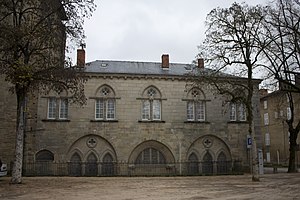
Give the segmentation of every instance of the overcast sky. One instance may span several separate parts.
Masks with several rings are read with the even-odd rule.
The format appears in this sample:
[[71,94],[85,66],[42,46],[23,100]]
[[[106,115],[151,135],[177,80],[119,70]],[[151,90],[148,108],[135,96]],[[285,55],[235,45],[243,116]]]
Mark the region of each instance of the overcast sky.
[[[220,7],[228,7],[234,2],[245,2],[251,5],[262,4],[268,0],[172,0],[94,0],[98,7],[90,19],[86,19],[84,28],[86,35],[86,61],[105,60],[140,61],[149,61],[160,62],[162,54],[170,54],[170,62],[181,63],[191,63],[197,54],[197,47],[204,38],[205,27],[204,24],[206,16],[213,8]],[[72,59],[75,60],[75,50],[71,55]]]

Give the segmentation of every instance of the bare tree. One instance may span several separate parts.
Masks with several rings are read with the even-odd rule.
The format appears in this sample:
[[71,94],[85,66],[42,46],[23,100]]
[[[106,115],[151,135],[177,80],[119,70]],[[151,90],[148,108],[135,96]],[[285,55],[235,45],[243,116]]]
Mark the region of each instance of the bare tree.
[[[259,66],[260,58],[263,48],[257,44],[266,44],[265,38],[260,38],[262,24],[264,17],[264,9],[260,6],[253,7],[243,4],[233,3],[231,7],[227,8],[218,8],[214,9],[208,14],[206,22],[207,27],[206,34],[206,38],[201,46],[199,45],[200,57],[204,57],[210,66],[216,70],[216,73],[210,77],[216,76],[216,78],[210,79],[213,82],[220,94],[226,94],[232,97],[232,100],[236,100],[244,103],[247,111],[247,120],[249,124],[248,133],[252,138],[252,181],[259,181],[258,166],[258,160],[256,138],[253,120],[254,113],[253,102],[253,97],[255,86],[255,80],[253,80],[253,74],[256,67]],[[241,84],[235,79],[228,79],[225,83],[215,74],[225,71],[241,76],[245,75],[246,79],[246,84]]]
[[274,79],[274,83],[279,85],[281,91],[285,91],[287,96],[290,112],[290,117],[285,120],[288,126],[288,130],[290,134],[290,146],[289,151],[290,151],[288,172],[296,172],[296,152],[298,144],[297,143],[298,134],[300,130],[300,120],[295,118],[295,105],[294,103],[295,95],[300,94],[300,86],[299,82],[300,72],[300,2],[297,0],[277,0],[275,3],[270,5],[268,11],[268,16],[265,20],[265,35],[271,42],[268,46],[268,48],[264,48],[264,55],[268,62],[264,66],[268,69],[269,77]]
[[22,179],[22,171],[24,131],[26,100],[31,92],[41,92],[46,93],[51,90],[57,92],[68,91],[72,100],[81,104],[85,102],[84,89],[84,85],[85,78],[76,67],[72,67],[70,62],[65,61],[65,49],[66,37],[75,42],[80,42],[84,37],[83,26],[83,21],[84,17],[88,17],[95,7],[93,0],[0,0],[0,28],[1,32],[0,39],[0,75],[5,77],[6,81],[14,86],[10,90],[16,94],[17,102],[16,147],[11,183],[21,183]]

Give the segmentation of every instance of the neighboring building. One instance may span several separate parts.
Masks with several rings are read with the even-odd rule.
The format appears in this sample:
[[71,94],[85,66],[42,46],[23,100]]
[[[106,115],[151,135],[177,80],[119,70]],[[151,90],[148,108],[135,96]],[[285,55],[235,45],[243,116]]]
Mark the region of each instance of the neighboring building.
[[[162,63],[118,61],[95,61],[84,65],[86,74],[90,78],[85,85],[85,92],[87,99],[87,104],[81,108],[69,102],[67,92],[56,95],[39,96],[36,105],[37,114],[31,125],[27,124],[26,131],[24,159],[24,172],[28,175],[74,175],[78,176],[127,175],[218,174],[236,172],[240,170],[249,170],[249,150],[246,145],[248,125],[244,107],[229,102],[223,96],[213,94],[208,86],[188,88],[189,74],[199,70],[210,72],[203,65],[203,61],[199,60],[199,66],[187,64],[179,64],[169,63],[169,55],[162,55]],[[259,125],[260,126],[258,85],[261,80],[257,80],[255,86],[254,106],[255,114],[255,128],[258,138],[260,138]],[[85,50],[78,50],[79,63],[84,63]],[[243,82],[247,79],[230,76],[223,78],[230,78]]]
[[[29,23],[25,20],[30,19],[33,21],[38,18],[30,16],[41,12],[45,15],[54,10],[57,11],[46,19],[40,21],[46,21],[48,26],[47,29],[48,31],[50,26],[56,31],[51,32],[51,37],[56,39],[51,42],[51,49],[40,44],[44,44],[38,41],[39,38],[35,36],[32,40],[28,37],[24,38],[29,40],[27,44],[29,49],[34,48],[33,55],[39,54],[43,54],[43,58],[48,56],[43,53],[47,52],[52,57],[54,57],[53,62],[59,66],[64,67],[65,49],[66,40],[65,25],[63,21],[67,20],[66,14],[63,9],[60,9],[61,5],[61,0],[41,0],[36,0],[36,2],[32,1],[28,2],[17,2],[7,1],[7,4],[3,3],[2,4],[0,16],[1,20],[1,25],[5,27],[13,21],[12,11],[10,9],[16,8],[9,4],[13,4],[18,9],[23,9],[23,16],[21,22],[14,25],[16,26],[20,25],[29,29],[31,25],[36,27],[37,22]],[[5,75],[0,75],[0,89],[1,93],[0,100],[0,158],[3,162],[8,164],[8,168],[10,171],[12,167],[11,163],[14,159],[16,137],[17,101],[14,91],[14,86],[6,81],[5,80]],[[38,94],[33,94],[27,99],[28,107],[26,111],[27,118],[26,125],[32,129],[36,130],[37,100]],[[1,51],[0,54],[1,59],[0,68],[2,63],[9,63],[4,59],[12,59],[9,56],[11,52],[5,51]],[[4,44],[0,41],[0,46],[7,45],[5,49],[11,49],[12,44],[8,42]],[[30,8],[26,8],[26,3],[34,4]],[[25,140],[27,140],[27,131],[25,134]],[[15,26],[8,26],[10,28]],[[22,6],[18,5],[22,3]],[[44,42],[45,38],[42,39]]]
[[[289,102],[286,92],[282,91],[276,91],[268,94],[267,90],[261,90],[260,106],[261,114],[261,129],[263,137],[263,145],[264,159],[266,163],[287,165],[289,158],[289,133],[287,124],[286,119],[290,117],[291,113]],[[294,122],[298,123],[300,119],[299,112],[300,114],[300,95],[294,92],[293,96],[295,112],[295,118]],[[297,151],[296,157],[296,161],[299,165],[300,161],[300,155]],[[299,136],[297,141],[298,145],[300,141]]]

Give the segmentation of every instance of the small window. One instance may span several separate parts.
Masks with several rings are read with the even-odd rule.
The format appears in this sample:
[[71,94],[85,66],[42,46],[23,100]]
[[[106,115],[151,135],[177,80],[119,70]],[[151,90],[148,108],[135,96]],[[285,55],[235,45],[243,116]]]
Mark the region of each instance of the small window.
[[290,120],[292,116],[291,115],[291,108],[289,107],[287,107],[287,120]]
[[247,119],[246,111],[246,107],[245,104],[241,103],[235,103],[231,102],[229,106],[229,113],[230,121],[246,121]]
[[264,113],[264,125],[269,125],[269,118],[268,113]]
[[68,99],[60,99],[60,103],[59,116],[60,119],[67,119],[68,117]]
[[55,119],[56,117],[56,98],[49,98],[48,101],[48,119]]
[[270,146],[270,135],[271,134],[267,133],[265,135],[265,144],[266,146]]
[[234,103],[230,103],[230,121],[236,121],[237,120],[236,117],[236,104]]
[[264,105],[264,109],[267,109],[267,100],[265,100],[263,104]]
[[279,118],[278,113],[276,110],[274,113],[274,118],[277,119]]

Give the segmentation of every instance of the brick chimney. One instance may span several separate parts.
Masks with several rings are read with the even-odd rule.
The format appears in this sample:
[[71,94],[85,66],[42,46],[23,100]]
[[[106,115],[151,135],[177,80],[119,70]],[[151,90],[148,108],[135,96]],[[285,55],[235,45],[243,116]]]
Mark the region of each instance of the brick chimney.
[[204,59],[202,58],[198,58],[198,68],[203,69],[204,67]]
[[264,96],[268,95],[268,90],[266,89],[260,89],[259,91],[260,97],[264,97]]
[[163,54],[162,57],[162,68],[165,69],[169,69],[169,55],[167,54]]
[[83,68],[85,65],[85,51],[82,47],[82,49],[77,49],[77,67]]

